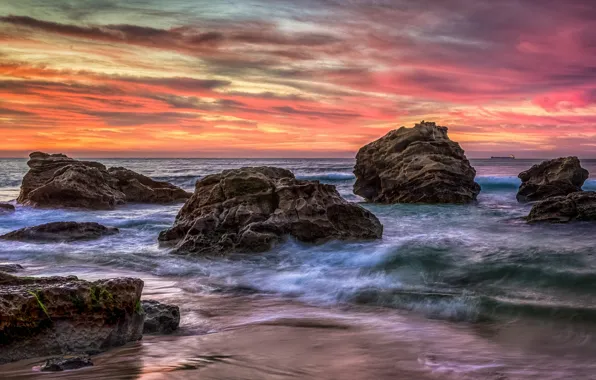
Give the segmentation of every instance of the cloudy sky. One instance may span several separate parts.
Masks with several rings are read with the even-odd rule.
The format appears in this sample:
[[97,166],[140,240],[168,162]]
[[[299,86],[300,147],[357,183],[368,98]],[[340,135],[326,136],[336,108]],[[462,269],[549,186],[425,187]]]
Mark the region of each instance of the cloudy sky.
[[450,137],[460,142],[471,158],[513,153],[520,157],[549,157],[571,153],[596,159],[596,2],[589,0],[182,0],[14,0],[0,3],[0,156],[22,156],[31,150],[60,151],[82,156],[311,157],[352,157],[360,146],[397,127],[429,119],[449,127]]

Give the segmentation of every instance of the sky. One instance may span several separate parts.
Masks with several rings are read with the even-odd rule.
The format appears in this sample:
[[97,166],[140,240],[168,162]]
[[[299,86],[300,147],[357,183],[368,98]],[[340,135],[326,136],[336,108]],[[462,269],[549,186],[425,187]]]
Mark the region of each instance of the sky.
[[460,143],[470,158],[514,153],[517,157],[546,158],[570,154],[596,159],[596,2],[592,0],[281,0],[0,0],[0,157],[21,157],[34,150],[92,157],[353,157],[358,148],[393,129],[425,120],[449,127],[449,136]]

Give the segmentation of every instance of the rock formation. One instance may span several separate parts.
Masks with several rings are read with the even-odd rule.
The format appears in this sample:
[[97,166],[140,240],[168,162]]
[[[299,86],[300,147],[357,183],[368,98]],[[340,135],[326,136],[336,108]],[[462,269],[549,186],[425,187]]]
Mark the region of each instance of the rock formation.
[[565,196],[560,196],[550,197],[534,204],[526,220],[531,223],[540,222],[563,223],[574,221],[596,221],[596,192],[588,191],[584,191],[571,193]]
[[8,203],[6,203],[0,202],[0,215],[3,214],[11,213],[15,211],[15,207],[12,205]]
[[170,203],[180,201],[184,201],[189,198],[192,194],[185,191],[180,188],[169,183],[156,181],[148,177],[125,168],[121,167],[112,167],[107,171],[111,176],[117,179],[116,188],[124,194],[127,202],[148,203]]
[[516,196],[518,201],[523,202],[542,200],[554,196],[563,196],[575,192],[582,191],[581,187],[590,174],[587,170],[581,167],[580,160],[576,157],[562,157],[556,159],[545,161],[532,167],[517,176],[523,181]]
[[66,355],[59,357],[49,359],[40,367],[40,371],[45,372],[58,372],[68,370],[73,370],[91,366],[94,366],[88,355]]
[[331,239],[370,239],[381,238],[383,226],[372,213],[357,205],[343,200],[333,185],[322,184],[317,181],[298,181],[289,170],[271,167],[256,167],[227,170],[219,174],[208,176],[197,182],[195,192],[182,208],[176,218],[174,226],[160,234],[159,241],[176,244],[175,252],[205,255],[219,255],[235,251],[246,252],[260,252],[268,250],[277,242],[289,235],[301,241],[315,243]]
[[474,180],[476,172],[467,159],[462,148],[447,137],[447,128],[439,126],[432,122],[423,122],[411,128],[401,128],[390,132],[383,137],[366,145],[359,150],[356,157],[354,193],[372,202],[387,203],[451,203],[460,204],[475,201],[481,187]]
[[140,302],[145,313],[145,319],[143,333],[146,334],[169,334],[178,329],[180,321],[180,311],[178,306],[163,304],[154,300],[144,300]]
[[127,202],[169,203],[189,198],[191,194],[173,185],[167,183],[154,181],[149,178],[134,172],[121,168],[113,168],[109,170],[103,165],[96,162],[75,160],[62,154],[48,154],[40,152],[33,152],[28,163],[30,169],[23,179],[20,195],[17,202],[34,207],[57,208],[112,209],[117,205]]
[[141,339],[144,316],[140,304],[140,298],[143,286],[143,280],[130,278],[119,278],[89,282],[78,279],[74,276],[41,278],[19,277],[0,272],[0,364],[29,358],[77,352],[91,354]]
[[116,234],[120,231],[113,227],[106,227],[97,223],[83,222],[85,223],[69,222],[54,222],[32,227],[28,227],[14,231],[1,236],[0,239],[6,240],[29,241],[54,242],[85,240],[97,239],[104,236]]

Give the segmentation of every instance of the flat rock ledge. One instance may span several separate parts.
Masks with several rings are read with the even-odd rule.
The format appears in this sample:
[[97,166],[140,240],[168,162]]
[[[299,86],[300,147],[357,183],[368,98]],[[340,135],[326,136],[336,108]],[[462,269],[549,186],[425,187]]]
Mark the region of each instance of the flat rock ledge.
[[348,240],[379,239],[382,235],[383,227],[374,214],[359,205],[348,202],[341,197],[334,186],[312,181],[297,180],[291,172],[285,169],[272,167],[250,167],[224,171],[219,174],[207,176],[197,182],[194,194],[185,204],[177,215],[174,226],[160,234],[159,241],[174,245],[173,253],[215,256],[235,252],[263,252],[269,250],[288,235],[302,242],[318,243],[333,239]]
[[106,236],[117,234],[119,230],[113,227],[107,227],[97,223],[91,222],[85,222],[81,223],[75,222],[54,222],[32,227],[28,227],[7,233],[7,234],[0,236],[0,239],[7,240],[41,242],[68,242],[72,241],[97,239]]
[[154,300],[144,300],[140,302],[145,313],[145,320],[143,332],[145,334],[170,334],[178,329],[180,322],[180,311],[179,306],[164,304]]
[[370,202],[385,203],[465,204],[475,201],[481,187],[474,181],[476,172],[468,160],[459,144],[451,140],[447,134],[447,127],[438,126],[433,122],[422,122],[411,128],[402,128],[391,131],[381,138],[366,145],[360,149],[356,156],[354,193]]
[[67,354],[73,352],[93,354],[140,339],[142,335],[144,316],[140,303],[143,281],[135,278],[119,278],[102,280],[91,282],[80,280],[76,276],[39,278],[27,277],[17,277],[0,271],[0,364],[30,358]]
[[576,192],[582,191],[582,187],[585,181],[589,176],[589,171],[581,167],[580,160],[576,157],[570,156],[544,161],[517,175],[522,181],[516,197],[519,202],[529,202],[543,200],[555,196],[564,196]]
[[102,164],[97,162],[76,160],[62,154],[49,154],[41,152],[32,152],[27,164],[30,168],[23,179],[19,196],[17,202],[29,206],[43,208],[76,208],[98,210],[110,210],[117,206],[128,202],[149,203],[167,203],[182,202],[189,198],[191,194],[178,187],[166,182],[160,182],[143,175],[124,168],[117,167],[108,169]]
[[526,219],[527,222],[532,223],[544,222],[555,223],[565,223],[575,221],[596,221],[596,192],[590,191],[575,192],[565,196],[559,196],[551,197],[535,203]]

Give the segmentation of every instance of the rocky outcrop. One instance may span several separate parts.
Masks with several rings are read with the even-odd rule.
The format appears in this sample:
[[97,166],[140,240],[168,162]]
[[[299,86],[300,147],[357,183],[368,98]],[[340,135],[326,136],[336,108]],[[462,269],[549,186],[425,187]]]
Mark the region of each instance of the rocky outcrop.
[[163,304],[154,300],[144,300],[140,302],[145,313],[145,320],[143,332],[145,334],[169,334],[178,329],[180,321],[180,310],[178,306]]
[[40,371],[45,372],[58,372],[68,370],[73,370],[91,366],[94,366],[88,355],[66,355],[64,356],[49,359],[40,367]]
[[28,227],[14,231],[1,236],[0,239],[6,240],[29,241],[52,242],[60,242],[97,239],[106,236],[116,234],[120,231],[117,228],[104,226],[93,222],[85,222],[81,223],[75,222],[54,222],[32,227]]
[[15,207],[12,205],[8,203],[6,203],[0,202],[0,215],[5,214],[11,213],[15,211]]
[[123,345],[141,338],[144,317],[140,304],[140,298],[143,286],[143,280],[130,278],[118,278],[91,282],[80,280],[74,276],[41,278],[17,277],[0,272],[0,364],[35,357],[65,354],[71,352],[77,352],[90,354],[103,351],[109,348]]
[[589,174],[587,170],[581,167],[580,160],[576,157],[563,157],[558,159],[549,160],[533,166],[528,170],[521,172],[518,176],[522,181],[516,197],[519,202],[526,202],[542,200],[554,196],[563,196],[575,192],[582,191],[582,187]]
[[401,128],[390,132],[381,138],[366,145],[360,149],[356,156],[354,193],[372,202],[387,203],[448,203],[461,204],[475,201],[481,187],[474,180],[476,172],[467,159],[462,148],[447,137],[447,128],[439,126],[432,122],[423,121],[412,128]]
[[379,221],[372,213],[357,205],[346,201],[341,197],[334,186],[312,181],[298,181],[289,170],[271,167],[255,167],[223,171],[222,173],[208,176],[197,182],[194,194],[181,209],[172,228],[162,232],[159,237],[160,241],[175,244],[175,253],[188,253],[204,255],[219,255],[235,251],[246,252],[260,252],[269,250],[276,243],[288,235],[305,242],[316,243],[331,239],[373,239],[381,237],[383,228]]
[[588,191],[584,192],[582,191],[569,194],[565,196],[556,196],[545,199],[534,204],[526,220],[531,223],[541,222],[564,223],[574,221],[596,221],[596,192]]
[[169,183],[156,181],[148,177],[125,168],[121,167],[113,167],[108,170],[109,174],[117,180],[116,188],[124,194],[127,202],[150,203],[169,203],[183,201],[189,198],[192,194],[185,191],[180,188]]
[[112,209],[117,205],[127,202],[168,203],[188,198],[190,194],[173,185],[162,182],[157,182],[139,174],[122,168],[112,168],[108,170],[102,163],[75,160],[62,154],[48,154],[40,152],[33,152],[28,163],[30,169],[23,179],[20,195],[17,202],[34,207],[57,208]]

